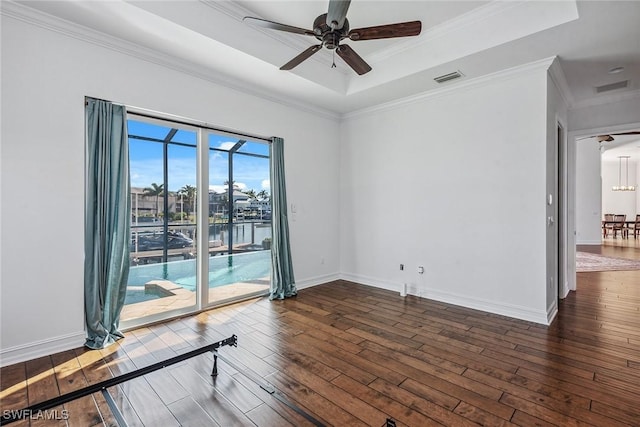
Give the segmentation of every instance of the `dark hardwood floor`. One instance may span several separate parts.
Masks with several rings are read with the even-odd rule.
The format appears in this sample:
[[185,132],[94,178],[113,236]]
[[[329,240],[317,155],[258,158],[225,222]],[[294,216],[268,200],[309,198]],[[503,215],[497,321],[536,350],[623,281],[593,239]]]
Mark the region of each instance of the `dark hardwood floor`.
[[[110,389],[130,426],[230,426],[241,425],[278,426],[310,426],[310,421],[251,380],[252,375],[274,386],[282,396],[328,426],[383,426],[389,417],[399,425],[418,426],[440,425],[603,426],[640,426],[640,270],[578,274],[578,289],[561,302],[558,318],[548,327],[441,303],[341,281],[302,290],[296,298],[280,302],[257,299],[205,312],[194,316],[128,332],[125,339],[103,351],[77,349],[1,368],[2,410],[15,409],[139,368],[237,333],[238,348],[223,347],[219,353],[241,369],[219,362],[220,375],[214,380],[210,375],[213,355],[208,353]],[[32,420],[30,425],[64,425],[77,426],[116,425],[101,394],[97,393],[65,405],[69,421]],[[629,241],[624,249],[606,243],[597,249],[605,254],[640,259],[640,245]],[[13,424],[27,426],[27,421]]]

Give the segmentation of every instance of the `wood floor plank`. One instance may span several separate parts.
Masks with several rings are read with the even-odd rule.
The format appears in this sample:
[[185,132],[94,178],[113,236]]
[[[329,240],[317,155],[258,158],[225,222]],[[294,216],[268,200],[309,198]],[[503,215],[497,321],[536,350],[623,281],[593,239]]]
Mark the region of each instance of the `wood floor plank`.
[[[336,370],[364,384],[368,384],[378,378],[382,378],[392,383],[397,384],[403,381],[405,377],[381,365],[369,362],[356,354],[335,347],[331,344],[331,340],[325,340],[317,339],[315,334],[311,332],[296,337],[295,342],[290,341],[298,350],[303,352],[310,357],[319,357]],[[362,347],[358,347],[360,352]]]
[[179,426],[178,422],[150,385],[145,378],[139,377],[121,384],[119,386],[122,391],[127,397],[132,407],[142,422],[146,426],[160,425],[167,426]]
[[433,418],[429,417],[418,411],[411,408],[405,404],[374,389],[363,385],[355,381],[344,375],[341,375],[332,382],[351,394],[355,395],[372,406],[379,408],[383,408],[383,412],[387,415],[385,418],[372,425],[377,425],[384,426],[386,418],[391,418],[399,421],[409,426],[435,426],[444,425]]
[[614,419],[632,426],[640,425],[640,418],[635,411],[629,410],[627,408],[616,405],[611,406],[598,401],[593,401],[589,410],[602,415],[608,418]]
[[592,380],[588,380],[561,372],[556,375],[551,375],[547,372],[540,372],[534,371],[524,368],[519,368],[517,372],[518,376],[524,377],[528,381],[532,380],[541,383],[569,392],[593,401],[599,401],[607,404],[620,405],[635,405],[637,401],[637,394],[606,385],[602,384],[597,384]]
[[291,423],[280,414],[268,405],[264,403],[257,407],[247,413],[248,418],[257,426],[262,426],[266,427],[271,426],[292,427],[296,427],[296,425]]
[[[51,356],[58,385],[61,394],[66,394],[87,386],[88,382],[85,377],[73,350],[70,350],[65,352],[57,353]],[[95,400],[93,395],[89,395],[64,404],[64,408],[69,412],[69,425],[83,427],[87,426],[104,425],[103,417]]]
[[[385,356],[369,350],[364,350],[362,356],[378,363],[385,363],[390,367],[398,372],[423,384],[427,384],[444,393],[453,397],[467,402],[473,405],[484,409],[502,418],[507,419],[512,415],[513,410],[497,402],[502,393],[495,389],[490,388],[478,383],[474,385],[475,391],[461,386],[415,368],[393,360],[390,360]],[[488,392],[493,398],[484,396],[482,392]]]
[[501,399],[503,403],[517,407],[533,415],[551,422],[560,422],[560,425],[578,425],[582,424],[618,427],[627,426],[627,424],[614,419],[589,410],[560,403],[552,405],[535,405],[535,409],[529,400],[521,399],[515,396],[505,393]]
[[313,390],[297,381],[284,373],[279,371],[269,375],[266,379],[284,393],[293,401],[305,407],[311,408],[317,419],[327,425],[347,425],[366,426],[367,424],[362,421]]
[[381,419],[384,420],[386,414],[332,384],[330,381],[336,377],[326,379],[319,376],[308,370],[306,364],[295,361],[290,361],[281,362],[282,367],[287,376],[293,379],[300,384],[314,390],[316,393],[352,415],[368,425],[373,425]]
[[[272,388],[274,386],[263,379],[260,385],[241,373],[233,374],[235,380],[241,384],[263,400],[264,404],[289,422],[298,427],[310,427],[314,425],[306,418],[286,404],[281,401],[276,395],[268,392],[261,387],[265,385]],[[320,417],[311,410],[298,403],[298,409],[319,420]],[[255,422],[249,415],[252,411],[246,415]],[[266,424],[267,427],[271,424]]]
[[189,396],[187,396],[168,405],[168,408],[173,415],[182,427],[220,427],[220,425],[214,421],[198,403]]
[[14,410],[22,409],[28,399],[27,392],[27,381],[25,365],[26,364],[20,363],[0,368],[0,400],[2,403],[3,410]]
[[222,426],[236,425],[239,426],[252,426],[251,421],[236,407],[215,389],[211,379],[207,382],[202,374],[202,376],[188,364],[183,364],[170,369],[169,373],[182,384],[185,389],[189,391],[192,399],[217,423]]

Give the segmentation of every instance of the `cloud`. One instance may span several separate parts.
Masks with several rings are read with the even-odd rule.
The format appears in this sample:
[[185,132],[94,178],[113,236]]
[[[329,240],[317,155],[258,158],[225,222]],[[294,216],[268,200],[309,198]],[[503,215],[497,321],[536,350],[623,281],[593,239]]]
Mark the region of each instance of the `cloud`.
[[237,142],[237,141],[235,142],[221,142],[217,148],[225,150],[229,150],[234,147]]
[[[227,186],[225,185],[217,185],[213,184],[215,185],[209,185],[209,191],[213,191],[217,193],[222,193],[227,192]],[[234,186],[240,190],[241,191],[245,190],[247,189],[247,185],[243,183],[239,182],[234,182]]]
[[268,179],[266,179],[261,182],[261,188],[264,190],[269,190],[270,192],[270,180]]
[[224,192],[226,191],[226,187],[221,185],[209,185],[209,190],[210,192],[214,192],[219,194]]

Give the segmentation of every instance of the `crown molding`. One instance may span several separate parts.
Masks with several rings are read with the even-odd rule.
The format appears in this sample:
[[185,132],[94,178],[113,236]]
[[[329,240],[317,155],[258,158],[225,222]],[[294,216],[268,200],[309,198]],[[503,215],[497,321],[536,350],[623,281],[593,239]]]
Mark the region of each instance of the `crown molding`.
[[340,121],[340,114],[277,94],[255,85],[226,76],[205,67],[182,60],[179,61],[169,55],[89,28],[42,12],[10,0],[3,0],[1,3],[0,14],[43,29],[61,34],[68,37],[100,47],[104,48],[189,75],[230,89],[238,92],[254,96],[292,108],[330,119],[336,121]]
[[347,119],[379,112],[383,112],[392,110],[423,101],[423,100],[445,96],[450,94],[489,84],[495,81],[502,81],[520,76],[529,73],[544,70],[548,70],[556,57],[554,56],[489,74],[475,78],[461,81],[442,88],[427,91],[414,95],[347,113],[342,115],[342,119]]

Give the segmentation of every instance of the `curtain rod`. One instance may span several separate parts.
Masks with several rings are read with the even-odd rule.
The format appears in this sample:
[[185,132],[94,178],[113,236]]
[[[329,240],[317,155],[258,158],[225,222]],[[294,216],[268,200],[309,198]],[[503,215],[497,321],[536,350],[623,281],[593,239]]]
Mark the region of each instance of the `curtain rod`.
[[147,118],[164,120],[173,122],[179,124],[190,126],[196,126],[210,130],[248,138],[262,140],[268,142],[272,142],[272,137],[269,137],[241,132],[230,129],[226,129],[195,120],[184,118],[154,111],[138,107],[130,106],[120,103],[93,97],[85,96],[85,106],[88,104],[87,99],[93,99],[100,100],[113,103],[112,104],[124,106],[129,114]]

